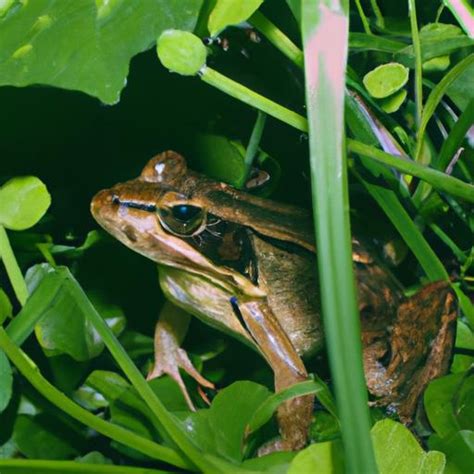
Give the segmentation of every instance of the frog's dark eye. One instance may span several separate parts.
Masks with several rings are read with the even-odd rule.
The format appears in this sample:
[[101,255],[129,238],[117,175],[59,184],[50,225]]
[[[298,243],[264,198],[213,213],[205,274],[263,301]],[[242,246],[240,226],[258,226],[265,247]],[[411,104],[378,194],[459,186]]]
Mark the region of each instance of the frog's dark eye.
[[159,209],[158,214],[161,223],[164,228],[173,234],[184,237],[188,237],[197,234],[205,228],[206,214],[204,210],[197,206],[185,204],[177,204],[168,208]]
[[194,220],[203,210],[199,207],[191,205],[181,204],[183,205],[176,205],[172,207],[171,211],[174,218],[179,221],[184,222],[188,222]]

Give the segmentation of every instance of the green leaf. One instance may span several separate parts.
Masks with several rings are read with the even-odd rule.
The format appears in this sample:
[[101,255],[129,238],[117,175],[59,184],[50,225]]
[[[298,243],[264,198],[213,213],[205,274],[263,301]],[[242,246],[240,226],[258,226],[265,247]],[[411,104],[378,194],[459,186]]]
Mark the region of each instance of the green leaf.
[[78,447],[73,446],[71,442],[68,438],[68,432],[65,425],[56,421],[46,414],[41,414],[36,416],[24,415],[19,415],[15,423],[13,438],[20,452],[27,457],[33,459],[66,459],[79,454]]
[[[456,340],[455,348],[471,349],[474,352],[474,334],[471,330],[469,326],[459,319],[457,321]],[[452,373],[458,373],[467,371],[471,366],[474,362],[474,356],[467,355],[463,354],[455,354],[450,369]]]
[[341,441],[329,441],[312,445],[298,453],[291,464],[287,474],[296,474],[313,472],[319,474],[343,474],[345,472],[344,462],[343,447]]
[[43,217],[49,207],[51,202],[51,198],[44,183],[38,178],[31,176],[13,178],[4,184],[0,189],[0,224],[8,229],[15,230],[23,230],[33,226]]
[[157,53],[160,60],[163,65],[172,72],[187,76],[191,76],[195,75],[205,66],[206,62],[207,52],[206,48],[200,39],[192,33],[184,31],[169,29],[162,33],[157,42]]
[[409,75],[409,69],[398,63],[387,63],[379,66],[366,74],[363,79],[364,85],[371,96],[375,98],[385,98],[393,94],[402,88],[407,83]]
[[[319,393],[328,391],[326,385],[314,380],[309,380],[291,386],[268,397],[257,409],[250,420],[246,431],[249,433],[255,431],[265,424],[269,420],[280,405],[284,402],[293,398],[305,395],[314,394],[319,397]],[[335,413],[335,404],[330,396],[330,411]]]
[[[55,273],[48,272],[50,267],[44,264],[38,267],[43,273],[43,279],[39,282],[38,291],[43,284],[49,285],[50,281],[57,281],[57,285],[54,298],[46,308],[42,302],[32,298],[27,301],[26,308],[33,313],[41,311],[42,316],[35,327],[35,334],[41,346],[51,355],[67,354],[77,361],[85,361],[97,356],[102,352],[104,346],[97,333],[88,320],[80,305],[76,300],[71,290],[72,283],[67,277],[67,270],[63,268],[57,268]],[[27,283],[31,282],[29,277],[36,280],[37,272],[32,271],[27,276]]]
[[474,465],[474,431],[462,430],[444,438],[434,435],[429,438],[428,444],[431,449],[435,449],[441,451],[446,454],[447,467],[446,472],[452,474],[472,474],[472,468]]
[[11,366],[9,361],[4,352],[0,350],[0,413],[3,412],[8,405],[10,401],[12,394],[13,379]]
[[461,429],[474,429],[474,375],[469,376],[469,372],[451,374],[434,380],[429,384],[424,394],[424,404],[428,419],[436,434],[443,438]]
[[381,108],[387,113],[393,113],[397,111],[401,106],[407,97],[407,93],[406,89],[402,89],[383,99],[381,99],[380,104]]
[[245,165],[244,161],[245,151],[244,147],[238,142],[231,140],[224,136],[212,134],[198,134],[193,144],[193,159],[192,163],[197,171],[201,172],[214,179],[225,182],[232,185],[237,185],[245,174]]
[[208,24],[208,29],[212,37],[217,35],[217,34],[228,26],[235,25],[247,20],[260,6],[263,2],[263,0],[217,0],[216,4],[209,17]]
[[63,0],[35,0],[15,3],[0,22],[0,85],[24,86],[32,84],[43,84],[81,91],[98,98],[104,103],[111,104],[118,102],[121,90],[125,87],[130,59],[135,55],[149,48],[164,29],[175,28],[193,30],[203,0],[117,0],[113,1],[77,0],[64,2]]
[[411,474],[415,473],[426,474],[444,474],[445,458],[443,454],[438,452],[424,452],[411,432],[402,424],[389,419],[385,419],[376,423],[371,431],[377,463],[380,474]]
[[193,440],[200,445],[202,450],[225,458],[232,461],[242,462],[243,454],[242,450],[246,426],[260,405],[270,396],[271,392],[264,386],[248,381],[240,381],[234,383],[220,392],[213,401],[210,409],[202,410],[188,416],[183,422],[189,432],[193,434]]

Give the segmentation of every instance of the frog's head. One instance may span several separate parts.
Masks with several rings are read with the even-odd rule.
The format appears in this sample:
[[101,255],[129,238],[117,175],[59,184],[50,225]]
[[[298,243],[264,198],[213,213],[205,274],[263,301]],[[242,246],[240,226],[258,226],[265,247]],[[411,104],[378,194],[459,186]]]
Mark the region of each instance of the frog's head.
[[158,263],[200,274],[226,285],[237,286],[242,290],[242,286],[252,286],[251,282],[240,272],[240,268],[229,263],[230,257],[239,260],[241,249],[237,242],[234,246],[229,239],[223,239],[224,234],[229,232],[229,224],[210,210],[209,193],[211,189],[222,190],[227,186],[187,170],[185,158],[174,152],[167,151],[151,159],[137,178],[101,191],[92,199],[91,210],[94,217],[103,228],[128,247]]

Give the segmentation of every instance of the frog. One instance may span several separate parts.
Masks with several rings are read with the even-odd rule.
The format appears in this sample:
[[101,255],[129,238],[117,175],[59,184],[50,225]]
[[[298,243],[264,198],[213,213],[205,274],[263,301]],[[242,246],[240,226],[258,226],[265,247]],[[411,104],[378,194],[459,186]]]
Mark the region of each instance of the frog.
[[[195,379],[200,387],[215,388],[213,384],[198,372],[181,346],[191,315],[251,347],[266,360],[273,372],[276,392],[308,379],[309,373],[304,361],[310,361],[324,349],[324,330],[322,322],[313,221],[310,211],[293,205],[280,203],[234,187],[189,169],[185,158],[177,152],[165,151],[150,159],[138,177],[98,192],[91,201],[91,213],[103,229],[131,249],[158,264],[160,286],[171,305],[165,305],[156,325],[154,341],[155,359],[149,378],[168,374],[178,383],[190,407],[194,408],[180,373],[180,368]],[[456,304],[448,281],[440,281],[428,284],[408,298],[402,286],[372,248],[363,239],[352,237],[352,255],[357,288],[365,378],[373,404],[389,407],[406,423],[410,424],[421,395],[429,382],[448,371],[455,336]],[[299,450],[308,443],[308,430],[313,417],[314,398],[311,394],[285,401],[276,411],[280,435],[271,450]]]

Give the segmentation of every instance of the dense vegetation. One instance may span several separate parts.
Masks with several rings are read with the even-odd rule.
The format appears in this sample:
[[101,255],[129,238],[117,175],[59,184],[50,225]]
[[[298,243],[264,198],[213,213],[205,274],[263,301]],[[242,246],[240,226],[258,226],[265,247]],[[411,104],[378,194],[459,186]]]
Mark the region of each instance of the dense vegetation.
[[[0,122],[2,130],[0,172],[0,321],[0,472],[172,472],[177,469],[211,472],[345,472],[375,472],[373,454],[380,472],[470,473],[474,464],[474,398],[473,215],[474,19],[467,2],[366,0],[351,3],[302,0],[149,0],[0,0]],[[306,364],[315,378],[291,389],[286,395],[317,393],[311,445],[299,453],[277,453],[257,459],[256,448],[278,434],[272,415],[282,400],[273,396],[272,373],[264,361],[245,345],[194,320],[184,346],[198,369],[219,388],[209,409],[190,378],[184,378],[199,410],[191,413],[173,380],[166,377],[147,383],[144,379],[153,357],[153,329],[164,300],[153,263],[123,247],[99,229],[89,212],[90,200],[98,190],[138,175],[148,158],[168,148],[184,154],[193,169],[241,188],[254,164],[271,176],[261,195],[314,210],[318,248],[326,249],[319,263],[329,350]],[[411,432],[381,407],[366,410],[350,259],[348,205],[352,230],[371,242],[410,295],[432,281],[449,280],[458,300],[456,343],[449,373],[431,383],[423,396]],[[317,53],[321,59],[318,75],[308,65],[308,57]],[[318,82],[320,95],[314,99],[309,84]],[[331,23],[326,11],[336,12],[341,23]],[[310,42],[316,31],[319,48]],[[324,208],[329,191],[334,198]]]

